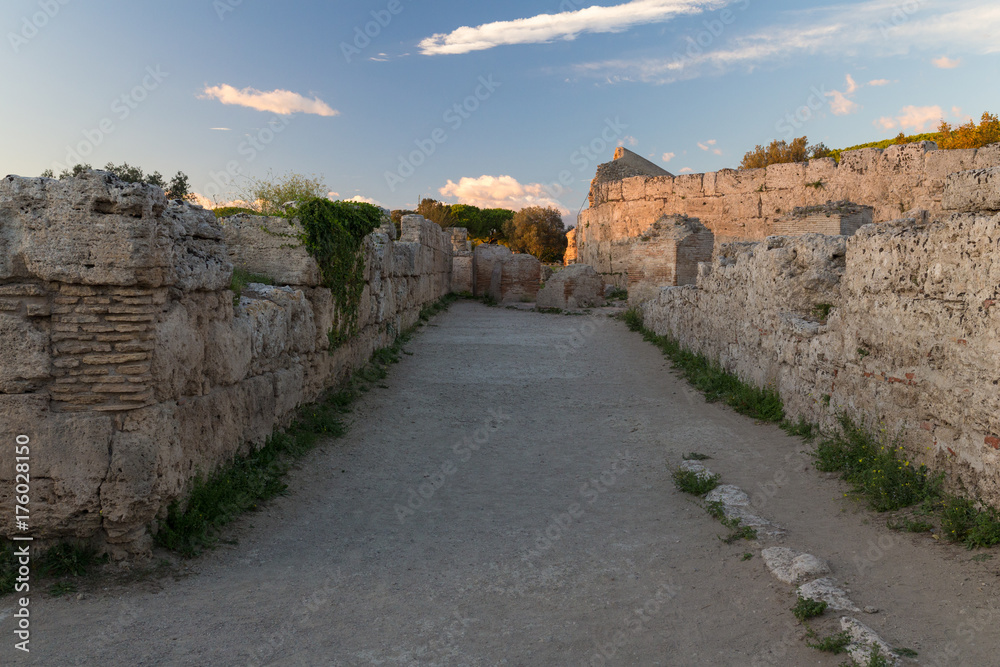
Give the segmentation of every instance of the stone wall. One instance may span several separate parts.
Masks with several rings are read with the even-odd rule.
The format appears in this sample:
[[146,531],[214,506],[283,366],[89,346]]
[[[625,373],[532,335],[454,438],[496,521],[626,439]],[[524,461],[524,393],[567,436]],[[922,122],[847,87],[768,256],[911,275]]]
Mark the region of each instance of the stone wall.
[[[1000,319],[1000,169],[956,174],[948,178],[945,200],[958,212],[937,221],[901,220],[863,227],[855,236],[772,237],[763,242],[722,245],[711,265],[704,265],[696,286],[665,288],[643,307],[647,325],[659,334],[670,334],[689,348],[705,354],[750,383],[778,388],[789,416],[831,425],[839,410],[902,437],[910,459],[947,472],[952,486],[964,488],[1000,506],[1000,342],[997,335]],[[828,320],[820,321],[820,304],[833,305]]]
[[[263,443],[276,425],[286,422],[298,404],[312,400],[367,361],[371,353],[418,319],[421,307],[451,291],[452,237],[418,216],[404,219],[401,243],[382,230],[365,239],[366,266],[358,335],[331,353],[327,335],[334,317],[330,291],[319,285],[319,269],[305,251],[273,233],[288,231],[286,220],[240,216],[220,225],[210,211],[168,200],[157,187],[124,183],[101,171],[70,180],[7,178],[0,182],[0,440],[12,443],[19,433],[32,438],[32,535],[38,539],[85,538],[117,555],[146,552],[151,544],[148,528],[173,500],[183,496],[197,471],[209,472],[236,454]],[[229,286],[234,263],[279,280],[280,286],[250,285],[236,304]],[[0,505],[12,507],[13,457],[0,458]],[[0,534],[14,535],[13,514],[0,517]]]
[[602,164],[590,190],[590,208],[581,213],[576,241],[579,262],[592,265],[611,282],[624,287],[626,268],[624,262],[625,242],[640,237],[649,226],[664,215],[686,215],[697,218],[715,234],[716,244],[744,240],[761,240],[775,233],[779,222],[797,207],[824,205],[828,201],[845,200],[873,208],[873,222],[885,222],[901,217],[903,212],[918,209],[929,211],[931,218],[941,217],[945,182],[948,175],[960,171],[1000,166],[1000,144],[969,150],[939,150],[929,141],[884,149],[866,149],[844,153],[839,165],[830,158],[801,163],[774,165],[761,169],[669,176],[637,175],[610,180],[608,174],[619,173]]

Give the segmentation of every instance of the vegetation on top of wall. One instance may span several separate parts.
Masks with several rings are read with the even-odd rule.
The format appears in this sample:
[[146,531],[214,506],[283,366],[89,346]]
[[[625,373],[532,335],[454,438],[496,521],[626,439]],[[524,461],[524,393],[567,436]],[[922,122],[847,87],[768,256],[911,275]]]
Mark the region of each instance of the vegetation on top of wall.
[[924,141],[938,141],[940,137],[940,133],[926,133],[911,135],[907,135],[901,133],[894,138],[870,142],[840,149],[835,149],[831,151],[829,157],[833,158],[839,163],[844,152],[846,152],[868,148],[885,149],[892,145],[913,143]]
[[298,205],[314,199],[325,199],[330,189],[318,176],[307,176],[296,173],[289,173],[278,178],[269,172],[264,179],[247,178],[242,187],[238,197],[244,208],[255,211],[257,215],[287,217],[286,207],[290,204]]
[[[146,175],[141,168],[132,166],[124,162],[120,166],[109,162],[101,170],[110,172],[123,181],[129,183],[146,183],[160,187],[169,199],[194,200],[194,195],[190,190],[189,177],[180,171],[168,182],[158,171]],[[78,164],[71,168],[63,170],[58,177],[61,181],[70,178],[74,178],[86,172],[95,169],[89,164]],[[53,170],[47,169],[40,176],[51,178],[55,177]]]
[[212,212],[213,212],[217,219],[225,218],[241,214],[254,215],[261,215],[258,211],[250,208],[235,206],[216,207]]
[[678,369],[684,378],[702,392],[709,402],[722,402],[740,413],[762,421],[773,422],[783,422],[785,415],[782,401],[778,392],[771,388],[760,388],[747,384],[704,356],[684,349],[679,342],[667,336],[660,336],[645,327],[641,311],[636,307],[625,312],[621,317],[630,330],[641,333],[644,339],[658,347],[673,363],[674,368]]
[[345,341],[357,333],[360,301],[363,292],[365,263],[362,248],[364,238],[381,225],[385,218],[382,210],[372,204],[353,202],[333,202],[324,198],[314,198],[299,205],[293,212],[302,229],[299,239],[320,267],[322,285],[331,290],[335,309],[335,325],[328,333],[331,353]]
[[739,166],[741,170],[767,167],[772,164],[795,163],[829,156],[830,150],[822,143],[809,146],[807,137],[804,136],[793,140],[790,144],[783,140],[774,140],[766,147],[758,145],[753,150],[746,153]]

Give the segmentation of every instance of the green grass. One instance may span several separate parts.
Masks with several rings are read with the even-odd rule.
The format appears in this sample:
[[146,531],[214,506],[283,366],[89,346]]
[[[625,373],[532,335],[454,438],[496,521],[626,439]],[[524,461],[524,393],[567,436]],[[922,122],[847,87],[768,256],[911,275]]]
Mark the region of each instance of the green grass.
[[[217,544],[220,529],[246,512],[255,510],[263,503],[288,491],[283,479],[294,461],[301,458],[325,439],[339,437],[347,431],[341,420],[354,400],[388,375],[388,366],[399,361],[405,345],[414,333],[415,327],[398,336],[393,344],[374,353],[369,363],[354,373],[344,386],[326,391],[316,402],[299,407],[292,423],[284,430],[276,429],[261,448],[235,458],[208,476],[196,475],[184,503],[176,500],[168,507],[167,517],[159,523],[155,538],[158,545],[190,558]],[[448,307],[456,298],[447,297],[423,309],[420,315],[421,322]]]
[[955,542],[962,542],[970,549],[980,547],[987,548],[1000,544],[1000,519],[996,509],[988,506],[982,507],[972,499],[949,496],[942,501],[942,530],[946,538]]
[[60,597],[66,594],[69,594],[77,592],[77,586],[72,582],[62,581],[56,583],[49,587],[48,592],[51,597]]
[[[829,157],[833,158],[839,163],[844,152],[868,148],[875,148],[884,149],[897,143],[897,138],[874,141],[845,148],[832,150]],[[907,136],[904,142],[911,143],[921,141],[940,141],[941,137],[941,133],[933,132]]]
[[56,577],[71,576],[78,577],[85,576],[91,567],[107,561],[107,556],[102,556],[93,548],[74,544],[67,542],[63,542],[48,549],[35,561],[35,572],[44,577]]
[[675,340],[667,336],[660,336],[645,328],[642,313],[635,307],[625,312],[621,317],[630,330],[642,333],[644,339],[658,347],[687,381],[701,391],[709,402],[722,402],[740,413],[761,421],[772,422],[783,422],[785,414],[780,395],[773,389],[763,389],[749,385],[705,357],[686,350]]
[[741,560],[743,561],[747,561],[751,560],[754,556],[754,554],[750,552],[745,552],[742,556]]
[[758,535],[757,530],[752,527],[742,525],[741,519],[737,518],[726,518],[724,517],[719,520],[723,525],[730,529],[730,533],[724,537],[720,536],[720,540],[727,544],[732,544],[737,541],[742,540],[746,540],[751,541],[757,539]]
[[559,315],[563,314],[563,310],[559,308],[536,308],[536,312],[544,314],[550,314]]
[[804,598],[799,596],[795,605],[791,610],[795,616],[800,622],[823,614],[828,607],[828,603]]
[[274,279],[266,275],[262,274],[253,273],[241,268],[234,268],[230,283],[230,290],[234,292],[233,302],[235,307],[239,304],[242,293],[246,286],[252,283],[260,283],[268,285],[275,285]]
[[786,420],[781,423],[781,428],[786,431],[789,435],[801,437],[807,442],[813,442],[819,434],[819,430],[816,425],[805,421],[801,416],[797,422],[793,422]]
[[847,646],[853,642],[850,635],[846,630],[838,633],[825,637],[814,643],[807,641],[807,646],[825,652],[836,654],[841,654],[847,652]]
[[721,476],[719,475],[705,475],[691,471],[678,469],[673,474],[673,478],[676,488],[683,492],[698,496],[704,496],[718,486]]
[[615,288],[608,294],[607,299],[608,301],[621,300],[628,300],[628,293],[627,289],[623,288]]
[[914,533],[924,533],[933,531],[934,525],[925,521],[915,520],[908,518],[897,520],[888,520],[887,527],[893,530],[897,530]]
[[840,472],[843,479],[854,485],[854,493],[864,497],[872,510],[879,512],[896,510],[911,506],[926,500],[939,497],[943,480],[943,475],[930,476],[925,465],[917,466],[905,458],[903,449],[896,440],[889,441],[886,437],[875,438],[869,430],[843,414],[839,418],[840,432],[821,441],[815,452],[817,469],[827,472]]
[[705,509],[708,514],[714,518],[721,521],[725,518],[724,509],[724,504],[720,501],[706,502]]

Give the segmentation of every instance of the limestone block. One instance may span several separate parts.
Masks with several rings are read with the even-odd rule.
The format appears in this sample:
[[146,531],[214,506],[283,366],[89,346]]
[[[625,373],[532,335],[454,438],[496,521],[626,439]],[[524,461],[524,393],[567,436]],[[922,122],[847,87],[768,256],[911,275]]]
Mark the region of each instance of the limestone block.
[[[100,487],[109,466],[109,450],[113,426],[113,417],[99,413],[55,413],[50,411],[50,401],[45,394],[24,394],[20,395],[0,395],[0,438],[9,445],[9,453],[0,459],[0,505],[13,509],[15,490],[15,467],[14,447],[18,436],[28,436],[31,461],[31,533],[35,538],[90,537],[100,526]],[[18,534],[14,526],[14,513],[12,509],[0,516],[0,533],[7,535]]]
[[670,176],[657,176],[655,177],[649,177],[646,181],[646,193],[645,195],[647,199],[664,199],[670,197],[673,193],[674,177]]
[[224,219],[223,227],[230,260],[235,267],[257,274],[263,274],[273,279],[278,285],[295,285],[316,286],[321,283],[321,274],[316,262],[297,238],[302,228],[294,221],[283,218],[240,215]]
[[830,567],[826,562],[810,554],[806,554],[782,547],[770,547],[762,551],[762,556],[768,568],[777,579],[785,583],[795,585],[830,574]]
[[976,168],[977,149],[962,149],[958,150],[939,150],[926,152],[924,162],[924,174],[931,179],[945,179],[949,174]]
[[475,296],[482,296],[490,293],[490,284],[492,279],[494,266],[505,261],[513,255],[510,249],[504,246],[488,244],[481,244],[474,250],[473,269],[473,288]]
[[787,164],[773,164],[766,167],[765,186],[768,191],[775,190],[788,190],[797,188],[805,184],[805,176],[807,163],[789,163]]
[[627,178],[622,181],[622,195],[624,200],[629,201],[634,201],[641,200],[646,198],[646,187],[647,177],[643,176],[636,176]]
[[546,281],[545,286],[537,295],[536,307],[543,308],[575,309],[593,307],[604,305],[605,282],[590,265],[574,264],[555,273]]
[[716,173],[715,189],[717,194],[722,195],[745,194],[761,191],[765,185],[766,169],[733,170],[725,169]]
[[304,391],[304,367],[300,364],[293,364],[289,367],[277,370],[274,375],[275,414],[280,422],[286,423],[288,417],[296,407],[305,401]]
[[839,171],[851,174],[866,174],[875,171],[881,157],[882,149],[870,148],[865,148],[857,150],[846,152],[842,154],[839,166]]
[[[204,362],[205,374],[210,383],[217,386],[228,386],[236,383],[248,376],[252,360],[252,333],[250,320],[246,318],[233,318],[225,321],[214,320],[205,327],[205,341]],[[179,397],[184,394],[174,394],[171,398]],[[195,392],[185,392],[190,395]],[[156,353],[153,360],[157,359]]]
[[[197,318],[204,314],[192,300],[186,303],[174,302],[156,325],[154,332],[154,344],[151,368],[157,401],[172,400],[185,395],[201,394],[203,383],[206,341],[205,335],[197,326]],[[188,306],[195,312],[189,313]]]
[[812,183],[821,182],[825,185],[834,180],[836,176],[838,167],[836,161],[832,158],[820,158],[811,160],[807,164],[804,179],[804,183]]
[[934,142],[922,141],[900,145],[891,145],[883,151],[878,164],[878,168],[882,173],[897,174],[924,174],[926,161],[926,155],[931,152],[937,152],[937,146]]
[[704,195],[703,182],[703,174],[684,174],[676,177],[674,181],[674,195],[680,197],[700,197]]
[[979,169],[986,169],[994,167],[1000,167],[1000,143],[996,143],[978,149],[975,154],[974,164],[970,168]]
[[32,391],[41,387],[50,379],[52,359],[49,352],[50,337],[47,322],[30,319],[17,313],[0,312],[0,382],[0,394],[21,393]]
[[171,263],[174,267],[173,286],[184,291],[214,291],[224,289],[229,285],[233,267],[228,258],[224,230],[216,217],[212,212],[188,203],[175,201],[169,204],[163,214],[164,222],[171,223],[174,229],[183,229],[183,235],[176,238],[171,248],[172,254]]
[[471,294],[473,290],[473,254],[469,252],[457,254],[453,260],[451,287],[451,292],[456,293],[467,293]]
[[966,212],[983,211],[1000,211],[1000,166],[987,169],[973,170],[952,174],[947,178],[942,205],[945,210]]

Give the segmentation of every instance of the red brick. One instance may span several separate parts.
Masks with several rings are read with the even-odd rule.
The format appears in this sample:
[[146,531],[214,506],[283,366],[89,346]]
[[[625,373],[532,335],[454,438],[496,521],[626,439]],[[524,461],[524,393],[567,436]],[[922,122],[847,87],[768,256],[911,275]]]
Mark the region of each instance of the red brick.
[[985,444],[986,444],[996,449],[1000,450],[1000,438],[993,436],[989,436],[985,438]]

